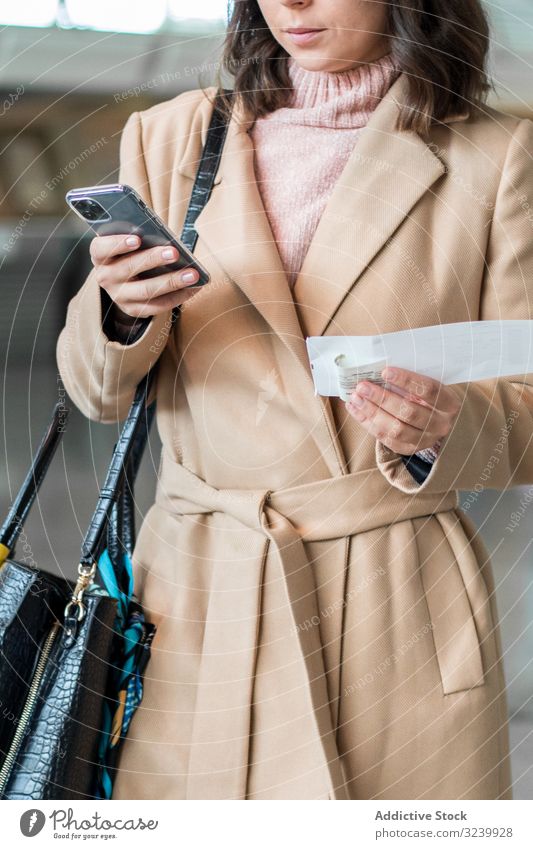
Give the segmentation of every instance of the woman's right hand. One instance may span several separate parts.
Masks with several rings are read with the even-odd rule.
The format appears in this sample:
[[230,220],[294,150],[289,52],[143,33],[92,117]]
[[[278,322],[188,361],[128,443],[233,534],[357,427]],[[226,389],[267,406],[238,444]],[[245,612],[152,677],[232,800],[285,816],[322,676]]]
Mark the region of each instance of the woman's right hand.
[[106,290],[117,310],[117,319],[123,315],[130,319],[135,318],[148,318],[182,304],[193,296],[200,288],[186,288],[193,286],[199,279],[198,272],[193,268],[169,272],[149,278],[139,280],[135,279],[140,273],[173,262],[179,258],[179,251],[171,245],[139,250],[140,240],[138,236],[124,235],[95,236],[90,243],[91,260],[96,270],[96,280],[99,286]]

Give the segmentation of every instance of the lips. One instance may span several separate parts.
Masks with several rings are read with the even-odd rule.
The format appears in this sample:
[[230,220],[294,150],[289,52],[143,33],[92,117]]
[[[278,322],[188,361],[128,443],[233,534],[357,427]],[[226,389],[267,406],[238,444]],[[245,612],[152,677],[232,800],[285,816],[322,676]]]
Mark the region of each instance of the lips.
[[325,31],[324,29],[312,28],[291,28],[284,31],[294,44],[301,46],[304,46],[314,42],[321,33]]

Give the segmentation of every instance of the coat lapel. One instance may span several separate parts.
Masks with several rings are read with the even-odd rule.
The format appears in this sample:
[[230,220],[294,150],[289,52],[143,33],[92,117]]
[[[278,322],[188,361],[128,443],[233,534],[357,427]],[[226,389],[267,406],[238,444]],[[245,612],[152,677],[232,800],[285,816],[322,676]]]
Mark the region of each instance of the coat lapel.
[[[216,181],[210,198],[196,219],[195,227],[202,242],[202,259],[212,255],[292,353],[300,380],[298,384],[304,398],[312,398],[314,390],[305,344],[305,336],[321,335],[327,328],[340,304],[377,253],[385,244],[419,199],[447,169],[425,142],[414,132],[399,132],[394,128],[398,112],[406,92],[407,82],[405,75],[400,75],[373,113],[356,144],[329,198],[304,260],[293,291],[288,282],[255,178],[253,141],[247,132],[253,122],[245,118],[239,104],[234,105]],[[335,425],[329,400],[316,397],[325,427],[317,437],[324,452],[330,455]],[[178,166],[180,173],[194,179],[198,153],[190,146],[198,144],[192,139]],[[344,465],[337,446],[335,457],[329,466]],[[206,110],[206,123],[212,113]],[[201,138],[205,142],[205,126]]]
[[[253,122],[245,119],[237,103],[234,108],[213,193],[196,220],[196,231],[211,253],[259,311],[272,329],[306,367],[305,335],[322,335],[345,297],[372,260],[422,196],[445,172],[445,166],[419,135],[411,131],[398,132],[395,128],[399,108],[406,95],[407,79],[403,73],[391,87],[370,118],[331,193],[308,250],[294,287],[291,291],[255,179],[253,142],[247,131]],[[196,164],[186,152],[180,164],[180,172],[194,178]],[[468,116],[460,115],[448,120],[461,120]]]
[[418,134],[411,131],[397,132],[395,125],[400,105],[406,93],[407,77],[401,75],[372,114],[331,193],[310,245],[294,287],[294,296],[302,325],[309,336],[318,336],[324,333],[342,302],[374,257],[387,242],[418,201],[445,172],[445,166]]
[[[293,297],[255,179],[253,142],[245,130],[253,123],[244,119],[236,104],[229,126],[219,168],[218,179],[209,200],[196,219],[195,226],[199,236],[211,254],[259,311],[270,327],[286,344],[307,374],[309,370],[304,338],[295,307]],[[184,170],[189,172],[189,163],[185,161]]]

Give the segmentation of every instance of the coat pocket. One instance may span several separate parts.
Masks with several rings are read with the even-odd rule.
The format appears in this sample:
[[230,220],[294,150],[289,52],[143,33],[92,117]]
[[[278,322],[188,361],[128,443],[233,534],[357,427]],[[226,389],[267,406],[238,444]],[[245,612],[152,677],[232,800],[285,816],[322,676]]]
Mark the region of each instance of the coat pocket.
[[425,527],[414,525],[419,558],[419,572],[431,622],[437,660],[444,695],[483,685],[485,681],[480,642],[472,610],[470,599],[461,569],[447,535],[436,518],[428,523],[425,518]]

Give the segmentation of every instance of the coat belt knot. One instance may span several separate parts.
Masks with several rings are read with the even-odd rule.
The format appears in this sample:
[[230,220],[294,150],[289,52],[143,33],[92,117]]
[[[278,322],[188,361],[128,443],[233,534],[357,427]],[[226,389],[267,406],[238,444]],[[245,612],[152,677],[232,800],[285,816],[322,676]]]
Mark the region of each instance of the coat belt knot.
[[[176,461],[164,451],[155,501],[160,508],[180,516],[221,512],[230,515],[264,539],[263,560],[269,546],[274,546],[282,571],[300,661],[301,677],[322,761],[325,795],[331,799],[348,799],[328,695],[319,628],[301,628],[300,624],[317,616],[316,591],[313,572],[305,550],[305,541],[338,539],[398,521],[453,509],[457,506],[457,494],[453,492],[436,495],[410,495],[391,493],[391,487],[377,468],[277,490],[217,489]],[[237,629],[230,679],[222,680],[219,672],[220,634],[211,628],[212,654],[209,645],[204,646],[204,686],[196,714],[191,747],[187,798],[245,799],[249,769],[248,752],[258,627],[248,623],[248,637]],[[257,579],[253,587],[245,569],[239,572],[249,618],[259,620],[261,609],[261,569],[256,570]],[[236,612],[219,610],[216,621],[224,622]],[[228,687],[232,693],[232,709],[227,707]],[[216,733],[212,718],[216,714]]]

